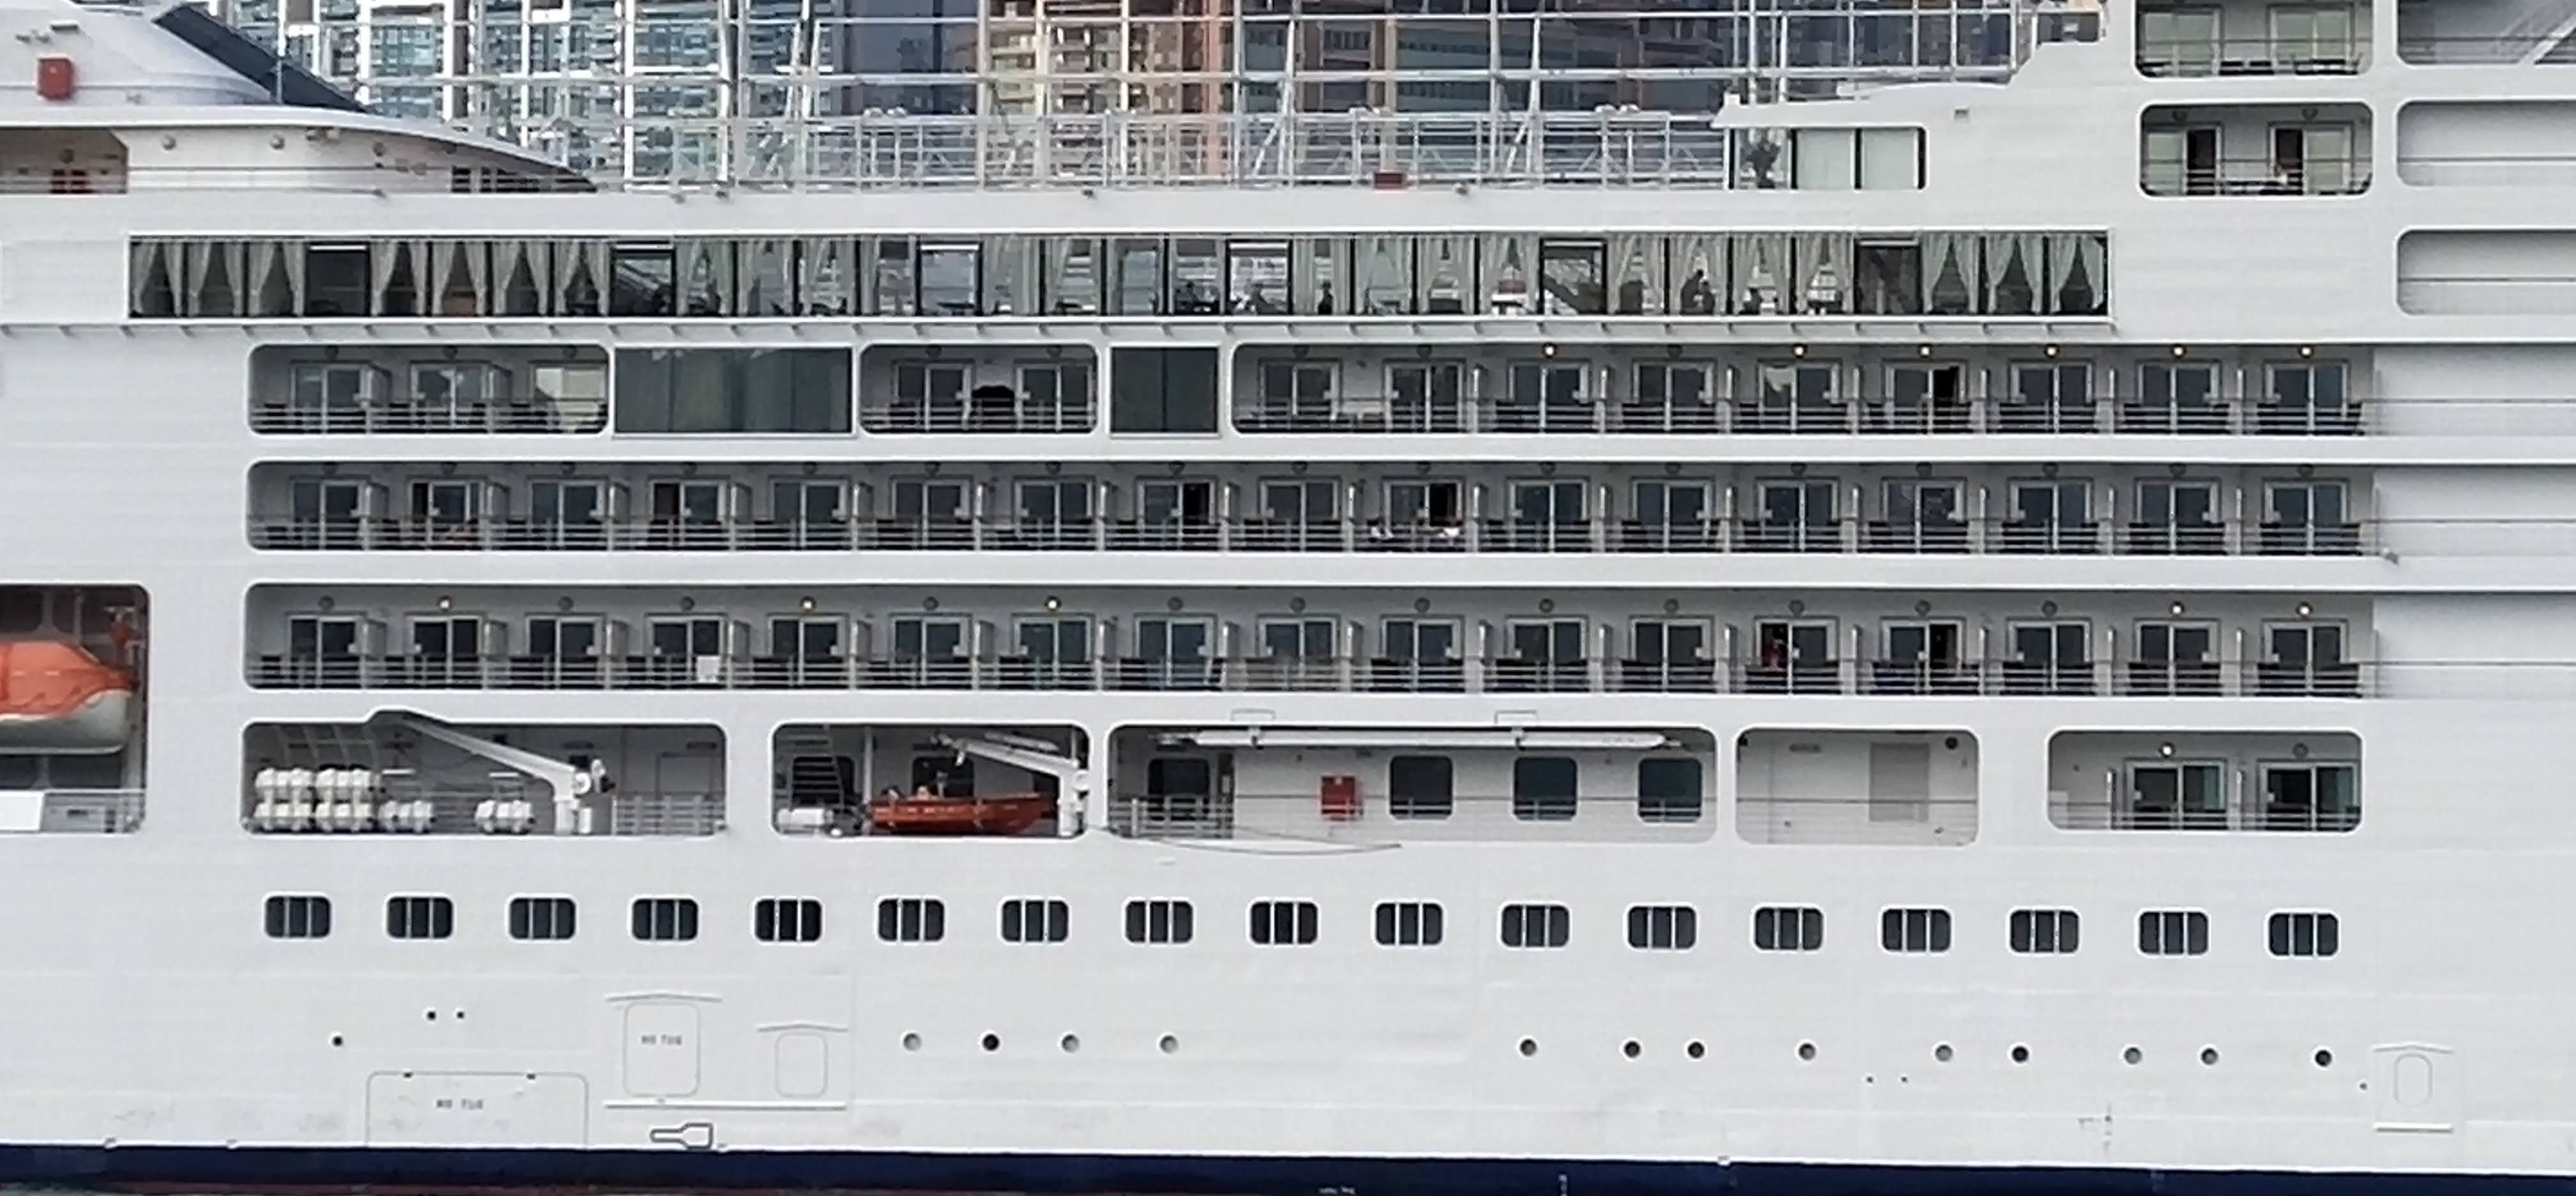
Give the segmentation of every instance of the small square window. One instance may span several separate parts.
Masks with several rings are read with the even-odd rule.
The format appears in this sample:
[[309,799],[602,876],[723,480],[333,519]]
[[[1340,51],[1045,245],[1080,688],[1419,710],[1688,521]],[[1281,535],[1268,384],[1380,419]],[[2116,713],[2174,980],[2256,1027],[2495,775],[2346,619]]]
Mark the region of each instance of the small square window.
[[639,941],[668,942],[695,940],[698,930],[698,905],[694,899],[681,897],[636,898],[631,907],[631,936]]
[[331,927],[331,903],[328,897],[316,895],[275,895],[267,898],[264,913],[265,929],[268,937],[282,939],[316,939],[328,937]]
[[1443,939],[1444,908],[1436,902],[1383,902],[1376,905],[1375,916],[1376,941],[1384,947],[1437,946]]
[[1890,908],[1882,913],[1882,945],[1885,950],[1898,953],[1942,953],[1950,949],[1952,933],[1951,914],[1946,910],[1934,908]]
[[1259,901],[1250,905],[1249,928],[1251,941],[1257,945],[1286,946],[1312,945],[1316,940],[1318,924],[1318,908],[1314,903],[1302,901]]
[[2208,951],[2208,917],[2203,911],[2161,911],[2142,911],[2139,917],[2139,949],[2142,954],[2153,956],[2196,956]]
[[1000,934],[1005,943],[1060,943],[1065,941],[1069,932],[1069,908],[1066,902],[1052,899],[1020,898],[1005,901],[1001,907]]
[[1682,905],[1658,906],[1641,905],[1629,907],[1627,917],[1628,945],[1639,950],[1688,951],[1696,944],[1696,912],[1693,907]]
[[2010,949],[2018,953],[2033,954],[2067,954],[2076,952],[2079,942],[2080,920],[2076,911],[2057,909],[2026,909],[2011,912],[2009,923]]
[[1824,916],[1820,909],[1808,907],[1763,907],[1755,911],[1753,921],[1753,939],[1757,949],[1767,951],[1813,952],[1821,950],[1824,939]]
[[1566,947],[1570,934],[1570,914],[1565,906],[1550,904],[1511,904],[1502,908],[1500,932],[1502,943],[1505,947],[1527,949],[1551,949]]
[[1189,943],[1193,938],[1194,914],[1192,903],[1183,900],[1154,899],[1129,901],[1125,908],[1125,934],[1130,943],[1175,945]]
[[2322,958],[2335,956],[2339,949],[2339,919],[2333,913],[2315,912],[2282,912],[2272,914],[2269,920],[2269,946],[2271,954],[2278,957],[2303,958]]
[[878,905],[878,930],[880,939],[889,942],[921,943],[936,942],[944,938],[944,902],[934,898],[884,898]]
[[389,937],[399,939],[448,939],[453,933],[454,908],[450,898],[443,896],[405,896],[388,897],[386,908],[386,929]]
[[510,938],[523,941],[559,941],[573,939],[576,927],[576,905],[572,898],[555,896],[512,898],[508,912]]
[[807,898],[764,898],[755,903],[754,932],[758,941],[778,943],[810,943],[819,941],[822,936],[823,905],[819,900]]

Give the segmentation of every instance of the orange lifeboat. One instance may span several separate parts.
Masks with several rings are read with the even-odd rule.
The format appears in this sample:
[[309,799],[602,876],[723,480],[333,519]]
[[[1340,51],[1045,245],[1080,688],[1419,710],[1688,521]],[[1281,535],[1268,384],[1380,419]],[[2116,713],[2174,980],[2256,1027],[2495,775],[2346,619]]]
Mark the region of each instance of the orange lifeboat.
[[1020,795],[985,797],[914,796],[877,798],[870,806],[870,820],[877,833],[915,836],[964,835],[1005,836],[1025,833],[1055,813],[1056,798],[1040,795]]
[[131,677],[76,644],[46,640],[0,641],[0,751],[69,754],[105,754],[123,749],[130,735],[130,717],[137,694]]

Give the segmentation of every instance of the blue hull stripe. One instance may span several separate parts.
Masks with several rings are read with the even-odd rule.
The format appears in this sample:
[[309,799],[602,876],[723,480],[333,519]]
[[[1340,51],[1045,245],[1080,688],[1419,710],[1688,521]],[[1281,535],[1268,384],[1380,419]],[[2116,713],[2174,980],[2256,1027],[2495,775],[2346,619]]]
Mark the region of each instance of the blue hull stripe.
[[95,1147],[0,1146],[0,1182],[104,1187],[233,1188],[356,1187],[440,1190],[571,1186],[666,1192],[681,1189],[830,1189],[953,1193],[1168,1194],[1196,1196],[1678,1196],[1737,1192],[1750,1196],[2283,1196],[2576,1196],[2576,1177],[2188,1171],[1513,1160],[947,1154],[846,1151],[824,1152],[527,1149]]

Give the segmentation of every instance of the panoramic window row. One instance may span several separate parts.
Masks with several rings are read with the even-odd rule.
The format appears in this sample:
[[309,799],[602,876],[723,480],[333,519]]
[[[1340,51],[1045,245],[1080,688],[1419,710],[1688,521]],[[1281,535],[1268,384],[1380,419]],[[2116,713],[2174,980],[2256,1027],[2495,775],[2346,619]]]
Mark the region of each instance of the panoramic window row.
[[2369,489],[2307,468],[2225,477],[2194,471],[2096,477],[2058,473],[1985,481],[2000,470],[1874,470],[1800,465],[1733,483],[1679,465],[1657,476],[1548,474],[1483,480],[1444,471],[1351,480],[1328,471],[1242,481],[1200,476],[895,477],[881,482],[852,481],[847,466],[744,479],[646,473],[607,463],[501,475],[444,466],[410,475],[329,466],[254,479],[249,544],[270,551],[831,552],[1717,553],[1799,553],[2350,556],[2366,549],[2356,503]]
[[[1383,346],[1245,347],[1232,356],[1230,428],[1243,433],[1428,434],[1887,434],[2351,435],[2364,431],[2351,361],[2319,356],[2313,346],[2287,353],[2202,350],[2135,360],[2075,357],[2045,345],[1994,353],[1921,347],[1899,359],[1840,346],[1755,346],[1727,355],[1697,345],[1619,346],[1551,343],[1422,346],[1396,354]],[[1113,346],[1104,359],[1088,347],[933,345],[851,350],[843,348],[616,349],[616,430],[633,434],[848,434],[855,383],[858,428],[877,434],[1086,434],[1100,427],[1105,402],[1110,432],[1221,432],[1227,358],[1218,348]],[[609,350],[567,345],[516,356],[492,348],[405,351],[335,346],[264,354],[254,360],[252,426],[257,432],[310,434],[441,433],[586,434],[610,427]]]
[[2107,234],[1989,231],[1817,232],[1638,234],[1367,234],[1355,236],[814,236],[791,238],[140,238],[132,244],[130,311],[136,318],[772,318],[1614,316],[1651,317],[1875,316],[2100,317],[2109,311]]
[[[1639,951],[1689,951],[1699,944],[1699,911],[1688,903],[1628,906],[1623,919],[1625,945]],[[1498,945],[1515,950],[1556,950],[1572,943],[1574,919],[1567,905],[1518,902],[1501,906],[1497,922]],[[1246,908],[1246,940],[1254,946],[1312,946],[1323,938],[1318,904],[1303,900],[1257,900]],[[1936,907],[1895,907],[1879,914],[1879,947],[1893,954],[1942,954],[1953,949],[1952,911]],[[1126,902],[1119,925],[1126,942],[1150,945],[1182,945],[1197,941],[1196,903],[1183,899],[1139,899]],[[1446,939],[1446,908],[1436,900],[1376,903],[1369,925],[1374,943],[1389,947],[1437,947]],[[2137,951],[2148,956],[2198,956],[2210,951],[2210,917],[2197,910],[2146,910],[2137,915]],[[2081,916],[2069,908],[2013,910],[2006,921],[2006,945],[2017,954],[2074,954],[2081,944]],[[824,940],[824,902],[814,897],[775,897],[756,900],[750,913],[751,935],[764,943],[814,943]],[[935,897],[888,897],[876,902],[874,937],[887,943],[936,943],[948,939],[947,903]],[[1825,949],[1825,914],[1815,907],[1777,906],[1752,911],[1750,942],[1765,952],[1815,952]],[[2339,920],[2328,912],[2286,911],[2270,915],[2266,944],[2270,955],[2287,958],[2324,958],[2339,954]],[[1057,898],[1013,898],[998,906],[998,940],[1018,944],[1062,943],[1071,936],[1071,906]],[[689,942],[700,937],[700,903],[688,897],[643,897],[629,905],[629,937],[646,942]],[[513,897],[505,920],[509,938],[525,941],[563,941],[577,937],[577,906],[569,896]],[[394,939],[439,940],[455,936],[454,900],[442,895],[397,895],[385,904],[385,933]],[[271,939],[320,939],[332,935],[331,898],[284,893],[267,898],[263,926]]]
[[1674,606],[1661,616],[1595,620],[1571,613],[1508,617],[1496,624],[1426,611],[1340,615],[1325,611],[1239,620],[1184,608],[1107,618],[1062,607],[1039,612],[938,611],[873,619],[832,612],[809,600],[799,613],[696,610],[621,618],[579,610],[568,597],[551,613],[447,609],[400,615],[397,627],[366,613],[320,610],[292,613],[255,632],[247,680],[260,689],[911,689],[1348,691],[1390,693],[1721,692],[1776,695],[1957,695],[2362,697],[2373,688],[2356,645],[2354,628],[2303,603],[2272,617],[2228,622],[2182,609],[2122,627],[2069,612],[2010,618],[1998,630],[1955,616],[1852,620],[1796,602],[1738,625]]

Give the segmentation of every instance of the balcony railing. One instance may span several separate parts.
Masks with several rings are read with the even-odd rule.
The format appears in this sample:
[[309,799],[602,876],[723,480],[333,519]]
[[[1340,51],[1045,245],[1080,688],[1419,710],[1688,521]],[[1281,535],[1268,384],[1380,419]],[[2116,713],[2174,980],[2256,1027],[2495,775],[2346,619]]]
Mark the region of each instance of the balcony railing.
[[1585,401],[1523,402],[1508,399],[1396,400],[1356,398],[1295,400],[1257,399],[1235,405],[1234,426],[1243,433],[1422,435],[1888,435],[2061,434],[2345,436],[2364,433],[2362,403],[2354,400],[2291,401],[2216,398],[2171,402],[2080,397],[2037,402],[2006,398],[1762,400],[1713,397],[1695,401]]
[[995,397],[925,399],[863,399],[858,410],[863,431],[888,434],[1056,434],[1087,433],[1097,425],[1097,405],[1082,399],[1039,400],[1024,396],[1004,395]]
[[[599,552],[644,553],[852,552],[1620,554],[1886,554],[1890,555],[2355,556],[2375,548],[2380,527],[2357,522],[2029,522],[2006,520],[1745,519],[1688,521],[1474,519],[1456,522],[1231,519],[1187,522],[1128,520],[1051,520],[1034,523],[972,519],[730,520],[636,520],[557,523],[529,520],[418,520],[370,517],[342,519],[253,518],[249,542],[258,550],[303,552]],[[2442,531],[2434,520],[2394,525],[2418,531]]]
[[1753,695],[2251,697],[2357,698],[2371,695],[2378,676],[2389,670],[2560,669],[2576,680],[2576,662],[2328,662],[2324,663],[2183,661],[2079,662],[1804,659],[1692,660],[1503,657],[1477,660],[1388,657],[1115,657],[1075,661],[1005,656],[317,656],[261,655],[247,661],[247,679],[254,688],[276,690],[867,690],[1391,693],[1395,694],[1728,693]]
[[[2261,76],[2268,75],[2346,75],[2358,73],[2367,60],[2367,37],[2312,34],[2304,36],[2197,38],[2140,37],[2136,48],[2139,71],[2151,77]],[[2366,23],[2366,8],[2361,18]]]
[[2141,187],[2151,196],[2336,196],[2364,194],[2372,182],[2371,159],[2363,153],[2344,155],[2317,155],[2293,162],[2272,158],[2224,158],[2205,163],[2149,162],[2142,166]]

